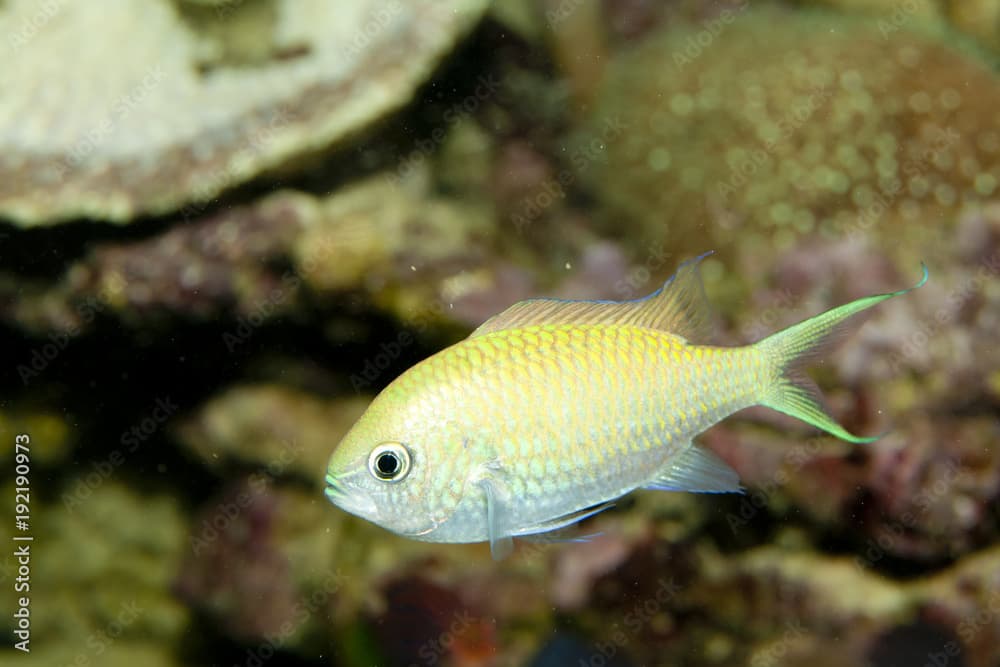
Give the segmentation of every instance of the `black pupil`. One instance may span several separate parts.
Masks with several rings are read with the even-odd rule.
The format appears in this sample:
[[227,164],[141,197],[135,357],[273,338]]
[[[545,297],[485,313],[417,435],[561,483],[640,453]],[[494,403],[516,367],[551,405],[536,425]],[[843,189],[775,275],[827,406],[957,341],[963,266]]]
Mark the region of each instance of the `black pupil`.
[[384,477],[392,477],[396,475],[400,468],[400,462],[394,453],[385,452],[378,456],[376,462],[376,468],[379,474]]

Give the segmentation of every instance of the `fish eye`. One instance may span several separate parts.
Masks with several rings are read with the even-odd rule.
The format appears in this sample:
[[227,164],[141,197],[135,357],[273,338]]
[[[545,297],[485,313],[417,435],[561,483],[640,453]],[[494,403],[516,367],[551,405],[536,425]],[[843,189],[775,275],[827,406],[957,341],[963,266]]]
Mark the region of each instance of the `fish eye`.
[[408,473],[411,461],[407,448],[400,443],[382,443],[373,450],[369,458],[369,469],[372,475],[381,481],[396,482],[401,481]]

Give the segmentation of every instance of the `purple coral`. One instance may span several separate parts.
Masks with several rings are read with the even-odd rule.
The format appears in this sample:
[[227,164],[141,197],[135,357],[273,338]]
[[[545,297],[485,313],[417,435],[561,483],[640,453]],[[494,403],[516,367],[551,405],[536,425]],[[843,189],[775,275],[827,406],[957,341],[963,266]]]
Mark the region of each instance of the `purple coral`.
[[217,618],[220,624],[233,637],[244,640],[279,640],[295,631],[296,618],[297,594],[294,588],[288,561],[275,540],[275,527],[280,501],[264,481],[251,477],[230,485],[216,500],[207,504],[197,518],[188,553],[175,586],[176,593],[189,604]]

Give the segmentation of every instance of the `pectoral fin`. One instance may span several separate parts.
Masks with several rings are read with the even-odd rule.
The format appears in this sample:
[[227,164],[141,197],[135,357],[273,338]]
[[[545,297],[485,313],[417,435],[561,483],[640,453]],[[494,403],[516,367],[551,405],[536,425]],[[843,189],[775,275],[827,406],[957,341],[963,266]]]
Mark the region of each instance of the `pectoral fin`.
[[497,561],[507,557],[514,550],[511,536],[506,532],[506,528],[509,524],[506,507],[494,483],[489,478],[480,480],[479,484],[483,488],[486,501],[487,519],[487,526],[492,558]]
[[669,463],[667,467],[655,478],[643,487],[647,489],[677,491],[718,493],[742,491],[736,471],[710,451],[692,443],[683,453]]

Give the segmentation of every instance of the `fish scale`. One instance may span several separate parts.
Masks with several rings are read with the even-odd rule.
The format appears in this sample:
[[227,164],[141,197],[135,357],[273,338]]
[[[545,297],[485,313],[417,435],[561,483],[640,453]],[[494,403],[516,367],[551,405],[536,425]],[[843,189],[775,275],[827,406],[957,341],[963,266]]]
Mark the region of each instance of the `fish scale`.
[[[651,478],[692,437],[723,417],[756,402],[758,387],[765,385],[763,360],[754,348],[692,347],[665,333],[618,325],[542,325],[519,330],[506,330],[469,341],[471,345],[432,357],[429,378],[464,378],[460,383],[446,379],[437,390],[453,412],[476,417],[460,426],[463,433],[477,432],[477,446],[498,459],[510,478],[524,482],[510,489],[518,496],[517,511],[511,514],[517,525],[532,525],[556,508],[565,513],[588,507]],[[610,379],[611,392],[604,391],[600,383],[567,384],[568,368],[581,368],[580,378],[601,376]],[[543,465],[558,456],[574,464],[570,471],[557,474]],[[609,440],[605,434],[609,425],[622,435]],[[588,406],[586,411],[567,410],[567,405]],[[423,420],[431,421],[437,409],[431,407]],[[675,416],[664,430],[657,425],[667,423],[663,415]],[[756,364],[737,361],[756,354]],[[413,387],[417,393],[429,392],[431,387]],[[490,367],[476,361],[490,358]],[[706,410],[710,402],[719,407]]]
[[511,538],[559,532],[636,488],[709,492],[740,491],[738,476],[727,464],[693,442],[695,435],[740,409],[758,404],[789,414],[848,442],[865,443],[876,439],[850,435],[823,410],[816,387],[800,368],[857,313],[909,290],[862,298],[822,313],[746,347],[706,346],[706,306],[698,272],[698,259],[684,263],[661,289],[642,299],[621,302],[539,299],[520,302],[486,321],[466,339],[415,365],[382,391],[333,452],[327,470],[327,497],[339,506],[409,538],[440,542],[489,542],[495,558],[509,553]]

